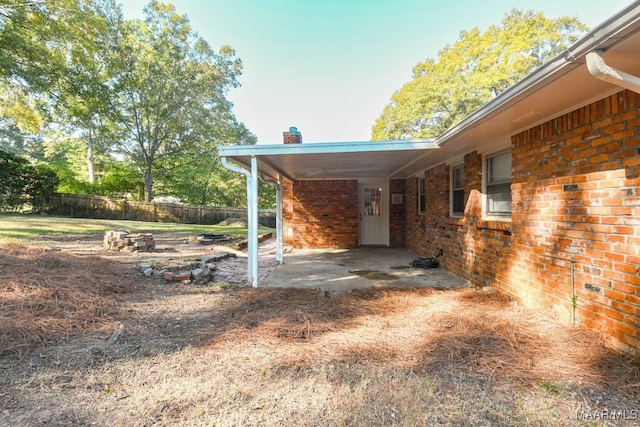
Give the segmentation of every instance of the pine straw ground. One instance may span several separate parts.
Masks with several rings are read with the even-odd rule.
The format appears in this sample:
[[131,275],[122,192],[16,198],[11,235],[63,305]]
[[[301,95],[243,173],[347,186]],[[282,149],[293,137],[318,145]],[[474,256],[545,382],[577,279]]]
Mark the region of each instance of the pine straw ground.
[[499,295],[470,289],[447,291],[431,289],[365,289],[339,295],[307,290],[230,288],[225,286],[177,285],[142,276],[134,266],[92,256],[81,256],[11,244],[0,247],[0,426],[208,426],[388,426],[512,426],[637,425],[640,408],[640,362],[607,350],[594,333],[557,322],[547,313],[527,309]]

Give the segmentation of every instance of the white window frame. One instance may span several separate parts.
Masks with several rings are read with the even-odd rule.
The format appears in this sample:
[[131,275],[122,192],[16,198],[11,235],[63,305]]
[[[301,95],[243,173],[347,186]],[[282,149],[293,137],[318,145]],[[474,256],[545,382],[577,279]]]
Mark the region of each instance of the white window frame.
[[[511,185],[512,181],[511,162],[511,149],[507,149],[485,156],[484,163],[483,183],[484,191],[484,214],[486,218],[506,219],[510,219],[512,211],[511,200]],[[492,189],[501,187],[508,188],[508,196],[501,200],[496,202],[505,205],[505,209],[494,208],[494,201],[492,198]],[[497,177],[492,177],[494,168],[492,164],[495,159],[504,159],[508,154],[508,175],[505,171]],[[506,190],[501,194],[506,195]],[[506,208],[508,200],[508,209]]]
[[418,215],[424,215],[426,211],[426,197],[425,178],[424,176],[420,177],[419,175],[417,185],[417,209]]
[[[465,190],[464,186],[465,184],[464,173],[465,167],[464,163],[449,167],[451,171],[450,176],[450,217],[464,217],[464,204]],[[454,195],[456,191],[462,191],[463,197],[463,204],[462,211],[454,211],[454,202],[455,198]],[[462,187],[455,187],[455,170],[462,170]]]

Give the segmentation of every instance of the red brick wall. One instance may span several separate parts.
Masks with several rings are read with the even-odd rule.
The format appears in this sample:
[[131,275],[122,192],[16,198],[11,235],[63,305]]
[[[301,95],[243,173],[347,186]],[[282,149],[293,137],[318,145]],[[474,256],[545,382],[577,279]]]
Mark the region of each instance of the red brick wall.
[[358,246],[358,187],[357,180],[324,180],[322,181],[300,181],[295,183],[285,182],[283,193],[283,204],[284,242],[295,247],[326,248],[352,248]]
[[577,296],[575,313],[577,321],[602,332],[610,344],[622,350],[638,353],[640,349],[640,141],[640,95],[626,90],[521,133],[513,137],[513,219],[514,257],[511,263],[509,280],[501,281],[500,286],[521,299],[556,307],[568,317],[572,314],[572,288]]
[[[390,226],[390,234],[389,239],[390,247],[404,248],[406,244],[406,223],[407,201],[403,196],[402,204],[394,204],[390,202],[390,210],[389,214]],[[396,194],[400,194],[404,195],[406,192],[405,180],[391,180],[389,186],[389,191],[391,195]]]
[[[323,180],[321,181],[302,181],[295,183],[285,182],[283,200],[284,242],[295,247],[318,248],[352,248],[358,246],[358,180]],[[392,204],[389,196],[389,230],[391,247],[406,247],[406,223],[407,199],[400,204]],[[405,180],[391,180],[389,186],[390,194],[406,194]]]
[[426,204],[425,215],[417,215],[417,178],[407,179],[411,194],[410,198],[415,200],[413,207],[408,214],[408,232],[407,247],[422,256],[435,256],[441,247],[444,253],[440,261],[441,265],[448,270],[478,286],[486,286],[495,285],[497,278],[504,276],[503,264],[511,258],[511,237],[509,222],[488,221],[482,220],[482,155],[474,151],[464,156],[465,176],[465,218],[450,217],[450,177],[451,169],[449,165],[442,164],[425,171]]
[[[434,256],[440,247],[446,246],[444,240],[446,232],[443,228],[444,224],[443,219],[449,216],[449,198],[448,194],[449,182],[448,178],[449,167],[443,164],[427,171],[425,175],[425,211],[423,215],[418,214],[418,200],[417,193],[411,200],[409,219],[408,223],[412,229],[408,235],[407,246],[414,251],[425,256]],[[418,178],[411,178],[408,185],[416,194],[418,187]]]
[[425,216],[418,214],[418,177],[413,177],[406,180],[406,190],[407,194],[406,201],[406,247],[419,254],[422,254],[426,253],[425,237],[425,229],[426,225],[425,220]]
[[448,189],[450,168],[444,164],[426,171],[427,205],[425,216],[417,215],[417,178],[407,179],[407,246],[423,256],[433,255],[438,247],[443,247],[445,253],[440,265],[477,285],[492,285],[532,306],[552,307],[568,321],[574,314],[572,295],[576,295],[575,317],[577,322],[602,332],[608,343],[621,350],[638,354],[640,348],[640,95],[624,91],[562,116],[512,137],[512,221],[487,221],[482,218],[482,153],[470,153],[465,156],[465,218],[450,218]]

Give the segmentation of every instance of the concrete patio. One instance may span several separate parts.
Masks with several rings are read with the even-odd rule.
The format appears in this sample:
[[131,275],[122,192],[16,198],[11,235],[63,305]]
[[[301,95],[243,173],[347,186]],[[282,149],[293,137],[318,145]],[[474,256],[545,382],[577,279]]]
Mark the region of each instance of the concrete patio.
[[284,263],[275,267],[260,283],[259,287],[289,287],[321,290],[340,293],[359,288],[372,287],[392,287],[398,288],[419,287],[458,288],[470,286],[466,281],[440,267],[430,269],[414,268],[409,265],[418,256],[410,250],[381,247],[360,247],[348,250],[322,249],[290,249],[285,252]]

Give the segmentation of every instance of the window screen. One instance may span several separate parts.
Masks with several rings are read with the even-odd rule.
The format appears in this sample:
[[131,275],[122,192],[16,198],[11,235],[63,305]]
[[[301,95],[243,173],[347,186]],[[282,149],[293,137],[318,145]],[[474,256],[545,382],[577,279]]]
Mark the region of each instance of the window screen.
[[452,181],[451,190],[452,210],[452,214],[456,216],[462,216],[464,213],[464,201],[465,197],[464,184],[464,166],[463,165],[452,168]]
[[511,152],[507,151],[487,158],[487,165],[486,169],[487,173],[486,182],[487,204],[487,214],[492,215],[509,215],[511,212]]
[[424,214],[425,212],[426,205],[425,188],[425,179],[423,178],[419,178],[418,181],[418,214]]
[[381,214],[382,188],[364,188],[364,216],[380,216]]

